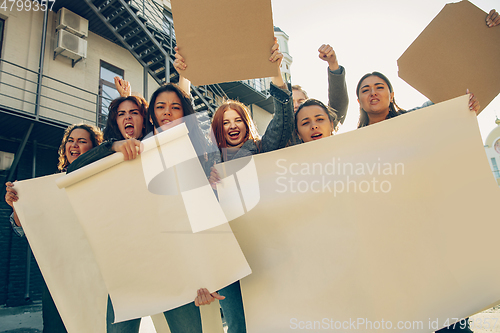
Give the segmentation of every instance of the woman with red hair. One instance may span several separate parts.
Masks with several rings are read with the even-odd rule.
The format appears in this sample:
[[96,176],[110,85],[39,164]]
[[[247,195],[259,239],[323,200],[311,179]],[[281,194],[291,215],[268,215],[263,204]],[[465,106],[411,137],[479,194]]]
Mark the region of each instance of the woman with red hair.
[[[242,157],[284,148],[292,137],[293,129],[293,101],[292,96],[279,72],[278,77],[273,77],[270,87],[270,93],[274,98],[274,116],[261,139],[258,133],[247,106],[237,101],[229,100],[223,103],[216,111],[213,116],[212,125],[213,140],[220,152],[220,161],[224,162]],[[197,305],[209,304],[217,297],[220,301],[223,315],[228,328],[227,333],[246,333],[246,328],[244,312],[239,281],[236,282],[220,290],[219,294],[215,293],[210,294],[205,288],[199,295],[196,301]],[[279,46],[275,37],[275,43],[272,47],[270,61],[274,63],[280,68],[283,57],[279,50]],[[174,67],[181,73],[187,66],[182,56],[177,51]],[[212,168],[209,180],[213,188],[220,179],[216,169]],[[220,295],[226,298],[221,300]]]

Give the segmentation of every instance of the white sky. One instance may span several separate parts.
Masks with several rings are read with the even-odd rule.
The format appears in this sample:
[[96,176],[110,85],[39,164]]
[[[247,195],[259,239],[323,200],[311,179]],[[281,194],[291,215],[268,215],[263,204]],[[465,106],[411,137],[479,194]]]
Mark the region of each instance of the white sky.
[[[359,79],[368,72],[379,71],[389,78],[394,88],[396,101],[401,108],[408,109],[421,105],[428,99],[398,77],[397,60],[446,4],[453,1],[437,0],[310,0],[306,1],[290,0],[272,0],[274,25],[280,27],[289,37],[289,50],[293,60],[291,71],[293,84],[300,84],[307,92],[310,97],[328,103],[327,84],[327,63],[318,58],[317,49],[323,44],[330,44],[336,52],[339,62],[346,70],[346,78],[349,96],[349,107],[346,120],[340,129],[340,133],[356,129],[359,113],[359,106],[356,99],[355,89]],[[478,117],[483,142],[491,130],[495,127],[495,114],[500,118],[500,97],[496,97],[481,113]],[[487,12],[494,8],[498,11],[500,7],[500,0],[471,0],[476,6]],[[492,29],[500,29],[499,25]]]

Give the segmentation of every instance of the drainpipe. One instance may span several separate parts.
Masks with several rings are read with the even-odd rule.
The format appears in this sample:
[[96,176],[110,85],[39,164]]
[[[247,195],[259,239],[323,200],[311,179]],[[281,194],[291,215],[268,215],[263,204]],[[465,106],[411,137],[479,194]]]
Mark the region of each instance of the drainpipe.
[[[44,13],[40,54],[39,61],[39,67],[37,85],[37,90],[35,104],[35,118],[37,122],[39,119],[41,94],[45,51],[48,20],[48,14],[49,10],[45,10]],[[31,249],[28,243],[27,246],[26,279],[25,298],[27,301],[30,297],[30,284],[31,262]],[[33,159],[32,174],[32,178],[35,178],[36,174],[36,159],[37,143],[34,139],[33,146]],[[28,132],[25,139],[26,141],[32,129],[34,124],[32,123]]]
[[39,118],[40,101],[41,93],[42,83],[44,63],[44,58],[46,43],[46,39],[48,19],[48,14],[49,10],[44,10],[44,16],[42,32],[41,48],[40,52],[39,67],[38,76],[37,89],[35,105],[35,113],[36,119],[38,122]]
[[[31,254],[32,252],[29,243],[27,243],[27,254],[26,273],[25,296],[25,300],[29,300],[30,298],[30,284],[31,262]],[[33,140],[33,152],[32,173],[32,178],[36,178],[36,170],[37,148],[37,140]]]

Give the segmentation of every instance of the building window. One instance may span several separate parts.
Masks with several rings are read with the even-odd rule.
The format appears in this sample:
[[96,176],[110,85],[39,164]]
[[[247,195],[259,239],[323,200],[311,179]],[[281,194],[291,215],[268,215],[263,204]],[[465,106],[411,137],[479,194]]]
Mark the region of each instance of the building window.
[[99,104],[98,125],[100,128],[104,128],[107,120],[108,114],[108,108],[111,101],[116,98],[120,97],[118,92],[115,87],[114,81],[114,77],[117,76],[123,79],[124,77],[124,70],[107,63],[101,60],[100,67],[99,92]]
[[492,168],[493,166],[493,171],[495,178],[500,178],[500,171],[497,164],[496,160],[497,159],[493,157],[492,159],[491,157]]

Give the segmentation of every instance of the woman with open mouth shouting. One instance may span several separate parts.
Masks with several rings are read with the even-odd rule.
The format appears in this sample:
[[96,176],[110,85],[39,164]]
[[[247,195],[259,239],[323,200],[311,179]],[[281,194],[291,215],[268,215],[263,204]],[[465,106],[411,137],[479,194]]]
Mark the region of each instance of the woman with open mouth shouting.
[[[146,133],[153,135],[184,122],[189,130],[188,134],[199,157],[201,163],[208,175],[210,171],[210,165],[207,161],[208,142],[204,137],[198,124],[194,109],[189,96],[176,84],[168,83],[158,88],[152,95],[149,106],[143,98],[131,95],[129,82],[119,79],[115,79],[116,88],[122,96],[114,100],[110,103],[108,119],[104,132],[104,136],[108,141],[90,151],[79,159],[78,163],[68,169],[68,173],[116,152],[123,152],[125,160],[134,159],[140,154],[140,140],[144,138]],[[200,312],[197,306],[204,304],[205,295],[209,292],[204,288],[199,289],[195,301],[174,309],[163,312],[172,333],[202,333],[202,326]],[[114,333],[126,332],[131,333],[139,333],[140,318],[113,324],[114,314],[110,298],[108,298],[107,323],[107,333]],[[211,296],[220,299],[225,298],[213,292]]]
[[105,142],[99,146],[94,148],[82,156],[73,164],[68,169],[68,173],[87,165],[116,152],[123,152],[125,160],[134,159],[140,152],[140,141],[144,136],[146,132],[146,114],[148,105],[146,101],[141,97],[131,95],[126,97],[120,97],[115,99],[110,103],[108,117],[104,133]]
[[[229,100],[223,103],[216,111],[213,117],[212,126],[213,138],[219,149],[221,154],[221,159],[223,162],[242,157],[284,148],[291,136],[293,131],[293,101],[285,83],[281,75],[281,70],[278,76],[272,78],[270,88],[270,93],[274,98],[274,116],[267,128],[264,135],[260,138],[247,106],[237,101]],[[271,56],[268,60],[275,63],[279,69],[283,56],[279,50],[279,46],[275,38],[275,43],[271,50]],[[211,184],[218,180],[218,177],[215,178],[211,177]]]
[[[219,149],[221,161],[226,161],[256,154],[284,148],[292,137],[293,129],[293,99],[280,73],[277,77],[272,78],[270,93],[274,98],[274,116],[268,126],[264,135],[260,138],[247,106],[237,101],[229,100],[223,103],[216,111],[213,116],[212,125],[213,140]],[[218,291],[225,299],[220,301],[221,308],[228,328],[227,333],[246,333],[246,324],[239,281],[236,282]],[[218,293],[210,293],[205,288],[196,300],[199,305],[208,304],[218,297]],[[279,69],[283,56],[279,50],[279,46],[276,39],[269,58]],[[180,74],[187,66],[184,59],[177,51],[174,66]],[[216,169],[212,168],[209,181],[214,188],[220,179]]]

